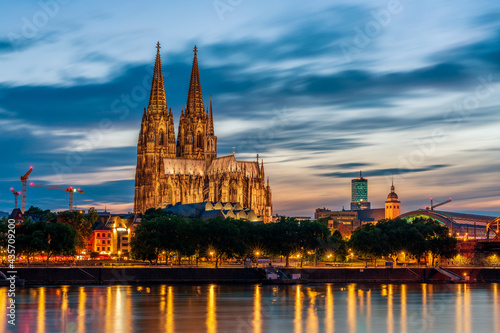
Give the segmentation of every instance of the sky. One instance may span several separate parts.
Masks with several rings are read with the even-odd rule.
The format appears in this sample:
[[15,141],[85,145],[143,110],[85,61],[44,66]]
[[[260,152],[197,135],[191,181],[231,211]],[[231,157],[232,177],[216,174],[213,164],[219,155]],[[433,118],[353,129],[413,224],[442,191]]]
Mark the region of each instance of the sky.
[[[206,105],[213,95],[214,122],[219,156],[230,154],[234,145],[238,160],[254,160],[259,153],[272,186],[274,213],[296,216],[312,216],[318,206],[336,210],[349,207],[351,179],[362,173],[368,180],[368,198],[374,208],[382,208],[393,181],[405,212],[428,206],[430,196],[437,202],[453,198],[442,210],[500,216],[500,3],[493,1],[438,0],[336,1],[259,0],[128,1],[32,0],[0,3],[0,148],[0,210],[12,211],[15,199],[9,188],[21,191],[20,177],[33,165],[30,181],[41,184],[79,187],[86,192],[73,197],[78,208],[94,207],[116,213],[132,211],[137,140],[143,108],[147,106],[157,42],[160,41],[167,102],[173,111],[176,130],[181,110],[186,103],[194,45],[198,47],[201,83]],[[53,210],[66,210],[69,204],[66,192],[28,187],[26,204]]]

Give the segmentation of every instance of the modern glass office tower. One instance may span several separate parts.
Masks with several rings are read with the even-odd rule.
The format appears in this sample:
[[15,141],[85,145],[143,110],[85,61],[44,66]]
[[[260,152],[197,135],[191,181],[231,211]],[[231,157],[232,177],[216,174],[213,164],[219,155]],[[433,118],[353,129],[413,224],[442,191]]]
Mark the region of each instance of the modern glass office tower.
[[368,183],[367,179],[362,177],[362,173],[360,170],[360,175],[358,178],[352,179],[352,185],[351,206],[351,210],[361,210],[370,209],[370,202],[368,202]]

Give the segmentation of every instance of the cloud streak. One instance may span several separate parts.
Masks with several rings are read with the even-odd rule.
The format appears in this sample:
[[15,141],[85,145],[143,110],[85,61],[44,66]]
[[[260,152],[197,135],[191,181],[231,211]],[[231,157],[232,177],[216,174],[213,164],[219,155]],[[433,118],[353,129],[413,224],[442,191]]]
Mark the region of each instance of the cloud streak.
[[[129,207],[133,199],[133,173],[136,160],[136,142],[143,109],[147,104],[155,53],[154,44],[160,38],[168,106],[172,107],[177,128],[181,108],[185,106],[194,44],[198,45],[201,82],[207,106],[209,93],[213,95],[215,126],[220,155],[231,154],[233,145],[244,158],[260,153],[266,162],[266,173],[271,176],[276,212],[310,216],[316,205],[341,206],[349,199],[349,180],[361,169],[370,180],[373,203],[377,195],[383,200],[387,191],[385,177],[390,174],[403,175],[398,186],[404,195],[404,187],[411,189],[404,198],[413,205],[421,201],[421,178],[439,179],[462,192],[467,185],[477,192],[488,191],[488,210],[500,192],[490,189],[487,180],[475,185],[468,172],[491,172],[483,168],[497,149],[494,139],[489,141],[500,121],[497,110],[500,102],[500,26],[494,15],[498,10],[486,2],[472,8],[467,2],[458,1],[452,12],[462,19],[450,19],[448,6],[434,3],[432,13],[421,3],[408,4],[400,15],[351,62],[346,62],[339,45],[342,40],[352,39],[355,27],[363,27],[372,17],[371,11],[381,9],[371,2],[339,3],[335,7],[325,0],[306,8],[297,2],[290,5],[268,4],[266,14],[256,10],[266,4],[259,1],[237,9],[221,23],[214,12],[211,16],[183,5],[158,4],[160,10],[178,13],[189,12],[200,19],[195,26],[186,27],[180,16],[166,22],[164,29],[139,17],[131,30],[121,20],[131,14],[129,4],[121,4],[111,12],[91,1],[84,8],[79,5],[69,6],[33,39],[24,41],[14,54],[9,39],[0,39],[0,69],[6,74],[0,80],[0,123],[5,133],[0,139],[3,150],[1,187],[11,188],[26,167],[34,163],[33,179],[53,184],[86,186],[86,198],[93,204],[113,203],[114,207]],[[491,87],[498,90],[465,117],[456,111],[447,118],[449,111],[476,91],[479,75],[493,80]],[[397,167],[431,137],[434,130],[446,131],[446,137],[421,163]],[[10,193],[0,193],[0,209],[9,210]],[[32,195],[33,203],[54,207],[41,195]],[[145,18],[159,15],[145,8]],[[32,11],[18,8],[17,17]],[[65,169],[62,179],[54,165]],[[101,12],[99,17],[92,16],[91,9]],[[65,207],[63,199],[53,206]],[[461,168],[464,158],[468,160],[467,167]],[[464,180],[465,184],[456,184],[456,179]],[[125,39],[122,31],[130,31]],[[438,17],[439,25],[431,20]]]

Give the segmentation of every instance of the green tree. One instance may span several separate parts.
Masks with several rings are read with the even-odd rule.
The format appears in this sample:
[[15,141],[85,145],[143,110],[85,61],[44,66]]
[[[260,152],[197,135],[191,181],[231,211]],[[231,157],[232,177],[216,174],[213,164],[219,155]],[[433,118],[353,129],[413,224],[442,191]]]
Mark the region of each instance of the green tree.
[[260,249],[261,245],[261,241],[257,232],[256,227],[253,223],[245,220],[240,220],[230,219],[231,223],[235,225],[238,230],[236,242],[237,246],[234,250],[234,255],[238,258],[242,259],[248,257],[255,249]]
[[57,216],[57,222],[71,226],[77,233],[77,239],[76,244],[77,248],[82,249],[86,249],[86,243],[91,239],[93,232],[92,227],[94,223],[87,218],[81,213],[77,211],[66,211],[64,212],[60,212]]
[[356,229],[351,236],[348,244],[354,251],[357,255],[363,258],[366,262],[369,260],[374,260],[378,257],[380,257],[388,254],[388,250],[389,246],[387,236],[382,232],[380,228],[372,224],[366,224],[360,228]]
[[206,254],[208,246],[208,242],[206,237],[207,231],[207,223],[201,219],[192,219],[189,224],[189,240],[188,240],[194,251],[194,255],[196,256],[196,266],[198,266],[198,261],[200,257],[204,257]]
[[27,257],[28,265],[30,264],[30,258],[48,249],[48,239],[46,233],[46,222],[39,221],[37,222],[26,221],[16,227],[16,250],[18,254],[21,254]]
[[412,225],[415,227],[425,240],[425,245],[423,249],[419,249],[420,253],[423,251],[432,257],[431,265],[435,266],[435,259],[440,258],[438,257],[450,258],[454,257],[458,252],[457,247],[458,241],[450,232],[449,228],[439,222],[429,218],[418,217],[412,221]]
[[376,228],[380,229],[381,233],[386,236],[386,244],[385,254],[389,257],[396,263],[398,259],[401,252],[406,252],[408,247],[408,242],[412,242],[412,239],[408,237],[411,226],[408,222],[399,218],[395,218],[397,219],[382,220],[378,222],[375,226]]
[[163,250],[176,252],[177,264],[181,264],[182,255],[190,256],[195,254],[195,247],[192,241],[190,233],[191,229],[189,224],[189,220],[174,215],[164,216],[155,218],[152,220],[159,223],[160,236],[162,236],[160,248]]
[[283,217],[276,223],[265,224],[265,232],[264,243],[268,252],[275,255],[284,256],[286,260],[286,267],[289,267],[289,257],[295,252],[299,250],[299,228],[298,221],[293,218]]
[[207,220],[207,241],[209,245],[209,248],[215,250],[215,267],[217,267],[220,260],[224,257],[232,257],[242,253],[246,247],[242,242],[239,236],[239,231],[237,226],[232,219],[225,219],[220,217]]
[[45,229],[47,237],[47,264],[51,256],[58,255],[67,255],[71,256],[76,254],[77,235],[77,231],[69,225],[57,222],[53,223],[45,223]]
[[0,220],[0,248],[5,249],[6,249],[8,245],[7,240],[8,242],[8,218],[6,217],[2,217]]
[[304,256],[310,252],[314,252],[314,259],[315,265],[317,265],[317,252],[321,247],[322,243],[325,242],[330,234],[328,227],[323,224],[315,222],[305,221],[301,221],[298,227],[298,246],[302,255],[301,256],[300,264],[302,268],[302,265]]
[[16,248],[18,252],[27,256],[29,264],[29,258],[43,251],[45,251],[47,255],[47,265],[51,256],[58,255],[74,255],[76,252],[76,232],[71,226],[56,222],[47,222],[39,221],[37,222],[24,222],[17,227]]
[[53,222],[56,220],[57,214],[53,213],[49,210],[42,210],[42,209],[38,207],[30,206],[31,207],[27,210],[26,210],[24,214],[25,216],[24,220],[27,221],[28,219],[34,221],[38,221]]
[[332,234],[324,240],[320,241],[320,247],[318,250],[318,254],[321,254],[326,257],[326,259],[332,258],[332,260],[336,260],[340,259],[340,261],[345,261],[347,254],[347,246],[346,242],[339,231],[335,230]]
[[90,207],[87,213],[86,219],[87,219],[89,224],[92,226],[99,220],[99,216],[96,209],[94,207]]
[[166,211],[162,209],[150,208],[143,213],[143,220],[152,220],[156,218],[162,217],[166,217],[177,216],[176,214],[170,211]]
[[162,236],[163,227],[160,222],[154,220],[150,221],[146,220],[142,220],[135,230],[135,235],[131,241],[131,252],[132,258],[143,261],[148,260],[152,264],[154,260],[157,262],[158,256],[161,252]]
[[420,263],[420,259],[426,254],[427,250],[427,243],[424,237],[413,224],[410,224],[410,227],[405,234],[403,242],[406,244],[405,249],[409,256],[416,259],[418,264]]

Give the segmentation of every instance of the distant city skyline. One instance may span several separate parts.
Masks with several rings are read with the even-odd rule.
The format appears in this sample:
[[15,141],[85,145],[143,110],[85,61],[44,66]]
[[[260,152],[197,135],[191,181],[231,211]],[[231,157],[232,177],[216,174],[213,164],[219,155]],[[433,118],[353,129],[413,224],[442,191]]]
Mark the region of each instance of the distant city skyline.
[[[453,198],[442,210],[471,212],[500,216],[500,175],[496,158],[500,151],[500,5],[493,1],[396,2],[383,1],[317,1],[313,4],[299,1],[193,1],[185,4],[156,1],[141,3],[105,2],[46,1],[0,4],[1,11],[8,14],[0,24],[0,109],[1,141],[0,211],[11,211],[15,203],[10,188],[21,191],[20,177],[33,165],[30,182],[74,186],[86,191],[73,197],[75,206],[82,208],[94,207],[118,213],[133,210],[137,141],[143,108],[147,106],[157,45],[160,41],[167,103],[172,108],[177,136],[179,115],[186,102],[193,47],[197,44],[201,83],[206,104],[213,95],[214,125],[219,141],[219,156],[232,154],[234,145],[238,159],[253,160],[257,153],[263,160],[272,186],[274,213],[310,217],[318,206],[338,210],[351,204],[351,178],[358,177],[360,168],[369,181],[368,198],[373,208],[383,208],[393,177],[403,213],[428,206],[430,196],[437,202]],[[64,192],[28,187],[27,204],[53,210],[68,209],[68,198]]]

